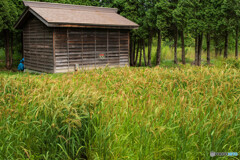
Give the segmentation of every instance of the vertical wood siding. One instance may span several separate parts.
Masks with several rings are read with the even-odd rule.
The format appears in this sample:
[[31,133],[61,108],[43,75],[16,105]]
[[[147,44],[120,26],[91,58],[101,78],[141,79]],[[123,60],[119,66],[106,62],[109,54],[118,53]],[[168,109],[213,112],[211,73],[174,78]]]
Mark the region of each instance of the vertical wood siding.
[[129,64],[129,30],[105,29],[98,29],[76,28],[48,28],[41,22],[35,18],[30,18],[26,24],[23,30],[23,40],[24,51],[25,65],[26,69],[35,70],[35,71],[53,73],[74,71],[76,64],[83,68],[88,68],[103,67],[107,65],[111,67],[118,66],[124,66]]
[[[129,30],[121,30],[99,29],[63,28],[55,28],[54,37],[55,43],[56,72],[63,72],[74,71],[75,65],[77,64],[83,68],[89,68],[102,67],[107,65],[110,66],[124,66],[129,64],[128,54],[129,50]],[[104,58],[100,57],[104,54]]]
[[120,46],[121,44],[120,49],[120,66],[130,65],[129,64],[129,39],[130,39],[129,35],[129,31],[123,30],[120,33]]
[[54,71],[54,67],[53,46],[53,34],[52,29],[51,29],[47,27],[41,22],[37,19],[36,18],[32,18],[28,20],[23,29],[23,49],[25,61],[25,68],[28,69],[43,72],[53,73]]

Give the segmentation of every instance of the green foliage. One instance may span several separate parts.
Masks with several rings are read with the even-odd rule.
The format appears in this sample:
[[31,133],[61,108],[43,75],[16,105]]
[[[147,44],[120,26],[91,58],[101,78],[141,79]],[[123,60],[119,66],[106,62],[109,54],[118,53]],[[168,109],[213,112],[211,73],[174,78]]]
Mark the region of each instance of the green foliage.
[[120,14],[125,17],[135,22],[140,25],[139,29],[137,30],[133,30],[132,33],[133,36],[138,38],[143,39],[147,37],[148,33],[148,29],[149,25],[147,19],[149,17],[146,17],[149,8],[144,6],[146,6],[146,1],[144,0],[137,1],[121,0],[115,0],[113,3],[112,7],[118,8]]
[[185,1],[186,0],[179,0],[179,1],[176,8],[173,12],[172,14],[173,14],[174,21],[176,24],[179,30],[183,31],[183,29],[184,31],[188,23],[188,19],[190,18],[190,13],[188,11],[188,6]]
[[223,63],[230,68],[240,69],[240,64],[238,60],[234,59],[229,59],[225,62]]
[[103,69],[64,74],[51,74],[33,75],[26,73],[18,73],[0,72],[0,159],[79,159],[83,158],[94,159],[190,159],[209,159],[209,151],[239,152],[240,131],[239,116],[240,92],[239,88],[240,78],[239,67],[234,66],[240,62],[219,60],[215,61],[222,65],[209,67],[173,66],[171,61],[163,62],[166,67],[144,68],[131,68]]
[[[235,44],[233,43],[235,30],[239,29],[240,5],[240,0],[201,0],[203,1],[195,0],[139,0],[140,1],[132,0],[60,0],[35,0],[35,1],[59,3],[94,6],[111,7],[119,8],[118,9],[119,14],[135,22],[140,25],[139,30],[133,30],[131,35],[137,39],[147,39],[151,33],[155,37],[158,30],[161,30],[161,34],[164,41],[172,41],[175,34],[176,34],[175,30],[176,26],[180,31],[184,31],[186,39],[186,46],[191,46],[195,43],[192,37],[196,37],[196,35],[210,33],[211,37],[214,41],[214,46],[219,49],[224,48],[224,37],[227,30],[229,33],[229,48],[233,49]],[[0,33],[4,29],[8,29],[16,35],[17,39],[14,46],[16,46],[20,41],[20,35],[14,31],[13,26],[24,9],[24,7],[21,0],[2,0],[0,3]],[[0,40],[0,45],[3,46],[3,39]],[[2,38],[3,34],[0,34]]]
[[[44,0],[44,2],[115,7],[119,9],[120,14],[140,25],[139,30],[133,30],[133,36],[144,40],[150,33],[160,29],[165,40],[162,44],[162,66],[153,68],[133,68],[103,69],[64,74],[48,75],[35,75],[24,73],[0,72],[0,159],[82,159],[86,158],[91,159],[209,159],[209,151],[239,151],[240,132],[239,115],[240,94],[239,85],[240,81],[239,60],[226,60],[219,58],[211,61],[215,66],[190,67],[190,64],[185,66],[173,64],[171,58],[173,54],[172,46],[173,26],[186,31],[186,56],[188,64],[194,59],[193,37],[197,34],[210,32],[218,42],[218,46],[222,48],[221,38],[226,30],[232,33],[239,22],[239,0],[190,0],[169,1],[163,0],[141,0],[137,1],[131,0],[104,0],[100,1],[90,0]],[[0,0],[0,31],[7,29],[14,31],[13,26],[23,9],[22,0]],[[16,64],[20,58],[19,54],[14,54],[14,60]],[[152,54],[156,54],[156,41],[154,41]],[[3,50],[0,48],[0,60],[4,59]],[[234,43],[232,34],[230,38],[230,45]],[[151,60],[155,63],[156,59]]]
[[156,25],[156,26],[161,32],[164,38],[172,39],[176,33],[175,30],[177,26],[176,21],[174,21],[174,16],[173,14],[177,7],[178,1],[178,0],[167,1],[165,0],[159,0],[161,1],[157,1],[157,2],[155,5],[155,10],[157,18]]
[[[16,69],[19,64],[21,59],[22,59],[22,55],[19,53],[17,47],[14,51],[13,60],[13,66],[14,70]],[[0,48],[0,71],[4,69],[5,67],[5,60],[4,62],[5,58],[5,52],[3,48]]]
[[68,4],[81,5],[95,6],[99,6],[100,5],[99,1],[85,0],[30,0],[33,1],[47,2],[56,3]]
[[3,29],[14,30],[14,28],[13,27],[17,19],[22,11],[21,3],[21,0],[1,0],[0,3],[0,33]]
[[157,14],[156,13],[157,17],[157,24],[158,30],[159,28],[162,32],[166,30],[166,28],[169,28],[171,24],[171,19],[172,13],[170,7],[170,2],[168,1],[159,1],[155,6]]

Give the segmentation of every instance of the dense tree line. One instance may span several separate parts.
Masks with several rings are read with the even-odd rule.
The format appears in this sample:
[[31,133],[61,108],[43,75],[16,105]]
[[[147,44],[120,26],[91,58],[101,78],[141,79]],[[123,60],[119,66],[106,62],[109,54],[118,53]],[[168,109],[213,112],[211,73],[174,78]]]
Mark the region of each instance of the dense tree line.
[[[184,65],[186,63],[185,52],[185,40],[190,37],[194,39],[195,53],[195,61],[192,63],[196,65],[201,65],[202,47],[204,42],[206,42],[207,59],[207,63],[210,64],[210,52],[211,44],[214,44],[215,52],[215,57],[223,53],[224,58],[228,58],[229,38],[235,38],[235,57],[238,58],[238,53],[240,6],[240,0],[37,0],[39,1],[83,5],[87,5],[109,7],[115,7],[119,9],[119,13],[124,16],[140,25],[139,29],[131,31],[130,54],[130,66],[136,66],[138,61],[141,66],[143,58],[145,66],[152,66],[151,62],[152,58],[152,46],[154,36],[157,40],[156,65],[159,65],[161,61],[161,55],[162,41],[167,40],[173,42],[174,54],[174,63],[179,63],[177,57],[177,50],[178,44],[181,44],[182,52],[181,61]],[[6,57],[6,67],[11,69],[14,43],[20,43],[21,39],[20,32],[14,30],[13,26],[17,19],[23,11],[24,7],[21,0],[0,0],[0,30],[1,36],[0,45],[4,45]],[[146,54],[145,52],[146,45],[148,49]]]

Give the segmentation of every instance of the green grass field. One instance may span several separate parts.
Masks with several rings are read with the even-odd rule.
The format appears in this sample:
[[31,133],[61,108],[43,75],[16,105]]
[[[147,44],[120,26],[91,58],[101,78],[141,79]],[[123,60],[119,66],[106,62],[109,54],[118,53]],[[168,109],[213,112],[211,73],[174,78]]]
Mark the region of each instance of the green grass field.
[[[158,159],[216,159],[209,156],[210,151],[223,152],[240,152],[240,62],[234,59],[224,60],[220,58],[212,60],[212,65],[198,67],[187,65],[173,65],[169,55],[165,55],[161,67],[123,68],[109,68],[62,74],[45,74],[39,75],[24,73],[4,71],[0,71],[0,159],[131,159],[147,160]],[[229,159],[229,157],[217,158],[220,159]],[[188,59],[191,59],[191,54]]]

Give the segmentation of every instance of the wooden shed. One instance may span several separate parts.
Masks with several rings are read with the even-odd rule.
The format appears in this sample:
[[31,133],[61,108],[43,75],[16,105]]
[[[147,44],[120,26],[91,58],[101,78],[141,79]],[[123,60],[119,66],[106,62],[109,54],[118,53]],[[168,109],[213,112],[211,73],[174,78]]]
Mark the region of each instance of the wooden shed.
[[25,68],[31,70],[42,72],[53,73],[70,72],[80,68],[90,68],[103,67],[107,65],[111,67],[129,65],[129,30],[138,28],[138,25],[131,21],[117,14],[117,9],[113,8],[94,7],[90,6],[71,5],[51,3],[24,1],[24,4],[27,8],[21,16],[15,26],[16,29],[22,29],[23,33],[23,56],[25,59]]

